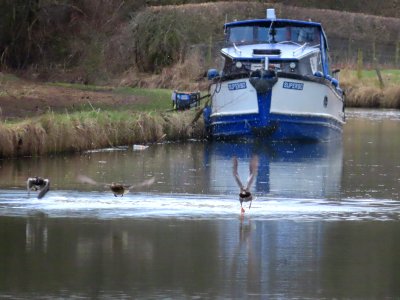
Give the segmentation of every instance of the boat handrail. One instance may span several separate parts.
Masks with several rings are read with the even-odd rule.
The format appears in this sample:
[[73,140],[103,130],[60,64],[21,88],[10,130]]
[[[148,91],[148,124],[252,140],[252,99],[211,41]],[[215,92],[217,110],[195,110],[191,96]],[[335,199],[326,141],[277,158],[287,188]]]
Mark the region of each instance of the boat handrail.
[[278,44],[294,44],[301,47],[302,45],[290,40],[285,40],[287,41],[282,41],[276,43]]
[[301,50],[301,52],[303,52],[305,47],[309,44],[308,43],[304,43],[304,44],[297,48],[293,51],[293,56],[294,56],[296,52]]
[[236,52],[238,52],[241,56],[242,52],[238,47],[237,47],[235,43],[233,43],[233,46]]

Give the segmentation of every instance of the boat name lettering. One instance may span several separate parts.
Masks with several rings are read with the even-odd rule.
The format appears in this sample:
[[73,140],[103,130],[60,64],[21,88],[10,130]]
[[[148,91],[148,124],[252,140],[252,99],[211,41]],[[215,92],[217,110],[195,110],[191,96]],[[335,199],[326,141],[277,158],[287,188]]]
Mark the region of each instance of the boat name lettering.
[[286,81],[284,81],[283,84],[283,88],[288,89],[303,90],[303,85],[305,84],[301,83]]
[[247,88],[246,83],[246,82],[234,82],[236,83],[232,83],[228,84],[228,89],[232,91],[233,90],[245,89]]

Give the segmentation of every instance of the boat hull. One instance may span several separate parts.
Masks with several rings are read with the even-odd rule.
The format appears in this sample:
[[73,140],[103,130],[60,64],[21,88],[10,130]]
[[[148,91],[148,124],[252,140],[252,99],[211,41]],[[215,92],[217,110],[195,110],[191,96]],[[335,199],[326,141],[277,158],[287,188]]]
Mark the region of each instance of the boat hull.
[[341,136],[344,120],[344,104],[343,97],[331,83],[327,80],[319,78],[312,79],[280,76],[269,90],[260,89],[247,78],[214,83],[211,86],[212,104],[205,116],[205,123],[210,136],[214,138],[250,138],[255,137],[270,140],[327,140]]

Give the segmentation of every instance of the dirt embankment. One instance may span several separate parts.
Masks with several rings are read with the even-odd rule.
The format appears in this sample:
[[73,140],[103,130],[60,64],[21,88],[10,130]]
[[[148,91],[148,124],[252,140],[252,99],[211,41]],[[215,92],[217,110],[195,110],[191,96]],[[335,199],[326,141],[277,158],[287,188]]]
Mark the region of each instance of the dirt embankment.
[[0,118],[3,120],[9,120],[25,118],[37,116],[48,112],[65,113],[70,113],[83,110],[92,110],[100,108],[105,109],[109,108],[121,110],[125,107],[130,108],[147,101],[146,97],[129,95],[123,95],[113,92],[111,88],[105,88],[98,91],[83,90],[72,88],[52,85],[44,83],[28,81],[18,79],[8,80],[4,80],[4,75],[0,73]]

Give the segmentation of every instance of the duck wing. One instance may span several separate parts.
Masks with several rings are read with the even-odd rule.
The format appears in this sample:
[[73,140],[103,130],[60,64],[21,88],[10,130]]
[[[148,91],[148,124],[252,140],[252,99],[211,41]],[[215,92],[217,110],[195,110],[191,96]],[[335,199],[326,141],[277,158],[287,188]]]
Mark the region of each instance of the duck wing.
[[135,188],[146,186],[148,186],[152,185],[155,181],[155,177],[153,177],[149,179],[137,184],[129,186],[128,189],[129,190]]
[[91,178],[85,175],[78,174],[80,175],[77,176],[77,180],[82,183],[96,185],[101,184]]
[[243,189],[244,188],[242,183],[238,174],[238,162],[237,157],[233,157],[233,175],[240,189]]
[[33,178],[28,178],[27,181],[27,188],[28,194],[34,185],[33,182],[35,179]]
[[249,166],[249,170],[250,174],[247,180],[246,189],[248,192],[253,182],[256,175],[257,175],[258,163],[258,156],[254,155],[251,160]]
[[97,185],[101,185],[106,187],[110,187],[111,184],[100,182],[98,182],[89,177],[85,175],[79,174],[76,179],[80,182],[86,184]]
[[37,198],[39,199],[43,198],[48,191],[49,191],[50,187],[50,180],[48,179],[44,179],[44,183],[45,183],[43,187],[41,188]]

